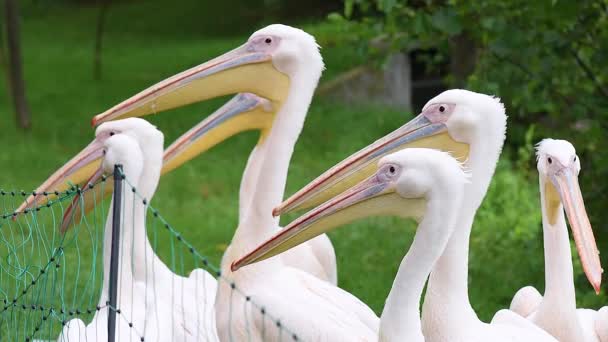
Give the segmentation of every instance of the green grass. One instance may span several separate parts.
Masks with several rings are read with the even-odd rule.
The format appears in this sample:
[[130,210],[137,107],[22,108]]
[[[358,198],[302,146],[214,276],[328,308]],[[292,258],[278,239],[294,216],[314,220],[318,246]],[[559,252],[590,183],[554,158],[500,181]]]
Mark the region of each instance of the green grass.
[[[28,98],[33,114],[33,129],[28,132],[16,130],[4,83],[0,84],[1,143],[2,187],[6,189],[33,189],[92,139],[91,117],[142,89],[181,70],[204,61],[238,45],[246,39],[246,33],[207,36],[208,23],[197,29],[191,16],[180,27],[179,14],[172,6],[167,15],[174,21],[163,22],[163,8],[136,3],[111,7],[104,45],[103,80],[92,80],[92,39],[96,12],[90,8],[27,8],[23,26],[23,49]],[[517,289],[530,283],[542,289],[543,279],[543,260],[537,183],[520,175],[505,158],[500,164],[486,201],[479,212],[472,235],[470,277],[470,297],[481,318],[488,320],[497,309],[506,307]],[[216,265],[237,226],[238,190],[241,175],[249,153],[257,138],[255,133],[245,133],[233,138],[163,178],[152,203],[181,234]],[[290,165],[287,194],[291,194],[319,174],[355,151],[396,128],[413,116],[386,108],[354,106],[315,99]],[[413,237],[414,223],[394,218],[368,218],[341,228],[331,234],[338,258],[340,286],[356,295],[380,314],[397,268]],[[164,132],[166,145],[222,104],[226,99],[217,99],[148,118]],[[70,247],[79,244],[79,249],[66,250],[66,294],[83,289],[84,279],[76,280],[74,272],[79,266],[84,273],[91,265],[93,237],[82,241],[72,241]],[[358,62],[356,53],[343,46],[334,44],[322,50],[330,77]],[[590,295],[591,287],[578,276],[579,302],[593,307],[606,302],[606,297]],[[158,240],[159,254],[165,258],[170,255],[170,244],[161,236]],[[100,230],[105,214],[101,212],[88,227]],[[41,251],[27,252],[34,264],[45,258]],[[19,200],[14,199],[4,205],[9,211]],[[188,274],[190,263],[177,269]],[[206,16],[217,17],[214,11]]]

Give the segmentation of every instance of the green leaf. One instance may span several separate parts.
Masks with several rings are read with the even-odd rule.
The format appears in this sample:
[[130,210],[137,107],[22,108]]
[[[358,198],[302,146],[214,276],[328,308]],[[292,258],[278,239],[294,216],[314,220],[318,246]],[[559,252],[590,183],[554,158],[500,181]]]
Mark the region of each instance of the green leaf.
[[345,0],[344,7],[344,16],[347,18],[351,18],[353,12],[355,0]]
[[431,22],[434,27],[440,31],[446,33],[450,35],[459,35],[462,31],[462,26],[458,17],[456,13],[453,9],[449,8],[442,8],[437,11],[431,16]]
[[327,15],[327,17],[328,21],[333,22],[341,22],[345,20],[345,19],[341,14],[336,12],[333,12]]
[[380,0],[379,5],[378,4],[379,10],[380,10],[387,14],[391,13],[393,9],[397,3],[397,0]]
[[417,14],[413,19],[412,27],[413,27],[414,34],[421,34],[425,32],[427,27],[425,21],[425,16],[422,14]]

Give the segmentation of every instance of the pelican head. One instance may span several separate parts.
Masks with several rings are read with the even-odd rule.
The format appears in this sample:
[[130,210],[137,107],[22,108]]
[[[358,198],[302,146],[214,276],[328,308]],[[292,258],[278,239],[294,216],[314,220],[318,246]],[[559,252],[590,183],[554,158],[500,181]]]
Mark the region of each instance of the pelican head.
[[154,85],[93,118],[92,122],[94,126],[107,121],[155,113],[220,96],[245,92],[253,93],[270,100],[278,109],[286,99],[291,81],[296,76],[306,77],[317,82],[323,69],[323,63],[318,46],[312,36],[299,29],[283,25],[275,24],[264,28],[254,33],[245,44],[225,54],[169,78]]
[[137,179],[141,174],[144,164],[144,157],[140,146],[138,140],[128,134],[116,134],[107,139],[103,143],[103,147],[104,155],[96,176],[92,178],[93,182],[97,181],[102,174],[112,174],[116,165],[122,165],[124,174],[131,179]]
[[[87,181],[87,185],[97,183],[101,178],[103,174],[112,174],[116,165],[122,165],[122,172],[129,180],[139,180],[144,171],[145,155],[144,140],[138,140],[138,135],[130,134],[129,130],[120,131],[112,129],[110,137],[100,139],[102,155],[99,167],[92,173]],[[90,210],[92,205],[101,201],[97,200],[87,199],[83,202],[80,197],[85,196],[106,195],[86,188],[82,191],[77,193],[73,198],[70,204],[64,212],[60,229],[61,233],[65,233],[73,221],[78,218],[82,213],[80,209],[83,203],[86,211]],[[105,188],[113,189],[113,185]]]
[[[360,218],[381,215],[393,215],[420,219],[419,213],[424,211],[428,203],[445,198],[447,193],[457,204],[461,201],[468,175],[462,168],[462,164],[445,152],[430,149],[412,148],[398,151],[381,158],[374,174],[295,220],[274,236],[253,251],[232,264],[233,271],[252,263],[258,262],[283,252],[337,227]],[[448,210],[455,210],[456,206]]]
[[41,186],[36,189],[36,196],[32,195],[16,210],[19,211],[32,207],[40,203],[40,201],[47,197],[40,195],[46,192],[57,191],[63,191],[71,187],[65,180],[77,180],[76,184],[92,184],[103,174],[104,168],[101,162],[102,158],[106,150],[106,142],[110,139],[118,135],[129,137],[147,148],[141,151],[162,151],[164,136],[156,127],[144,120],[139,118],[129,118],[123,120],[105,123],[97,127],[93,141],[74,157],[47,179]]
[[578,175],[580,171],[580,161],[572,144],[564,140],[544,139],[537,146],[537,167],[540,179],[541,193],[543,197],[545,218],[550,225],[554,225],[558,219],[558,215],[564,210],[568,219],[584,271],[595,290],[599,292],[601,283],[602,271],[598,251],[591,226],[587,215],[578,181]]
[[422,112],[411,121],[336,165],[286,200],[272,212],[276,216],[292,211],[316,206],[372,174],[377,170],[377,161],[383,156],[406,148],[417,147],[431,148],[448,152],[463,163],[469,159],[472,150],[483,150],[489,141],[496,141],[493,158],[498,158],[505,137],[506,123],[505,108],[498,98],[465,90],[456,89],[446,91],[433,98],[423,107]]

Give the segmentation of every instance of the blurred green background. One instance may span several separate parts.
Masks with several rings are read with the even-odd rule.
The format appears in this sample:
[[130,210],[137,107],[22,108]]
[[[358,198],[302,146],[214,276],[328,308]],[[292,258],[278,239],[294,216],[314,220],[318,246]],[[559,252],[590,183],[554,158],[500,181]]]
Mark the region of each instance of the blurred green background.
[[[362,67],[389,70],[388,55],[403,54],[411,60],[412,111],[371,100],[364,104],[338,100],[324,91],[315,97],[290,166],[287,193],[292,193],[343,158],[408,121],[429,98],[446,88],[460,87],[501,96],[509,115],[507,143],[488,195],[476,218],[471,238],[469,288],[471,300],[481,319],[489,320],[498,309],[507,307],[516,290],[530,284],[542,291],[544,280],[539,198],[533,145],[545,136],[573,141],[582,162],[581,187],[604,264],[608,263],[608,230],[606,204],[608,153],[605,149],[608,124],[608,1],[454,1],[351,0],[294,2],[286,0],[162,1],[81,1],[28,0],[19,2],[22,58],[26,95],[31,114],[31,129],[18,129],[7,82],[0,82],[0,94],[2,187],[6,189],[33,189],[92,139],[91,117],[159,80],[218,55],[244,42],[252,32],[275,21],[303,28],[317,37],[327,68],[321,81],[321,88],[343,81],[345,74]],[[237,225],[238,187],[247,157],[257,138],[254,132],[239,135],[163,178],[152,204],[164,214],[165,218],[204,254],[217,264]],[[344,227],[330,235],[338,256],[339,285],[358,296],[380,314],[398,265],[412,240],[414,223],[396,218],[369,218]],[[220,106],[227,97],[147,118],[164,131],[166,145]],[[575,257],[577,300],[581,306],[596,308],[608,304],[605,285],[600,296],[595,295]],[[94,76],[94,54],[99,16],[105,10],[100,73]],[[6,34],[2,35],[0,59],[3,76],[8,72]]]

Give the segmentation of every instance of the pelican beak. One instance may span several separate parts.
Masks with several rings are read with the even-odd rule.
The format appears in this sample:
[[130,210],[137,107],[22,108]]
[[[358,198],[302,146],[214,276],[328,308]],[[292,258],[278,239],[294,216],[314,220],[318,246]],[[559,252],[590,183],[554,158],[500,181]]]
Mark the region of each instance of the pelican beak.
[[603,269],[601,266],[599,255],[591,225],[586,212],[576,173],[571,167],[563,167],[550,175],[551,182],[546,184],[547,201],[549,217],[554,222],[556,214],[559,209],[559,203],[562,203],[567,216],[583,269],[588,279],[597,293],[599,294]]
[[[60,233],[64,233],[71,227],[72,222],[76,222],[89,211],[94,208],[95,204],[100,202],[107,194],[111,193],[113,187],[113,183],[109,183],[110,185],[102,188],[104,189],[98,191],[87,188],[92,186],[99,181],[103,175],[103,169],[101,164],[97,169],[87,180],[83,189],[76,194],[67,208],[64,212],[60,229]],[[84,204],[84,208],[80,207]]]
[[162,174],[167,173],[230,137],[244,131],[256,129],[262,131],[261,140],[265,137],[272,125],[275,113],[271,101],[259,97],[253,94],[243,93],[236,96],[210,116],[181,136],[164,151]]
[[437,149],[449,152],[457,159],[464,162],[468,158],[469,150],[469,144],[455,141],[449,134],[445,123],[433,123],[422,113],[409,122],[391,133],[347,158],[327,171],[286,200],[273,210],[273,215],[277,216],[292,211],[315,207],[374,173],[377,169],[377,161],[384,156],[402,149],[416,147]]
[[[281,253],[342,225],[364,217],[383,215],[395,215],[407,217],[420,217],[420,213],[424,213],[424,199],[405,199],[396,193],[394,185],[391,181],[381,179],[375,174],[353,187],[326,202],[295,220],[271,238],[243,257],[232,263],[231,268],[233,272],[244,266],[261,261]],[[404,208],[410,209],[404,212]]]
[[52,194],[56,194],[55,191],[62,192],[69,189],[72,185],[80,185],[84,184],[86,180],[100,168],[101,158],[103,156],[104,146],[103,142],[105,138],[96,138],[92,142],[73,158],[58,170],[39,187],[35,191],[36,195],[30,195],[19,207],[16,211],[19,212],[39,205],[48,199],[53,198],[50,196],[44,196],[45,193]]
[[265,52],[257,52],[247,43],[240,47],[207,62],[173,76],[152,86],[93,118],[92,125],[96,126],[107,121],[121,119],[129,117],[138,117],[171,109],[212,98],[232,94],[246,92],[254,93],[280,105],[286,97],[289,87],[289,77],[275,68],[272,62],[272,54]]

